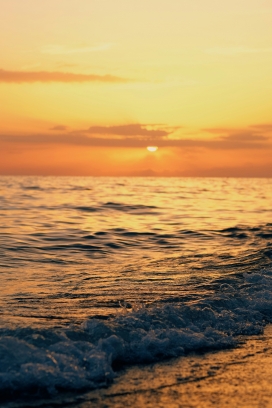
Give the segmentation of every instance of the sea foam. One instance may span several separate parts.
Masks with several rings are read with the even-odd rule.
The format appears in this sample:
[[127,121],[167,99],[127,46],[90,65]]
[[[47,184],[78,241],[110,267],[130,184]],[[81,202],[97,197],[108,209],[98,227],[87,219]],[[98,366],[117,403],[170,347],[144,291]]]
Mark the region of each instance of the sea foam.
[[218,287],[208,295],[193,301],[167,304],[148,307],[140,307],[128,310],[123,308],[122,312],[107,320],[93,319],[86,320],[80,325],[63,328],[37,329],[26,327],[14,329],[1,329],[0,348],[0,390],[2,398],[44,395],[53,395],[63,390],[85,390],[105,386],[113,381],[116,374],[115,370],[117,366],[147,363],[167,358],[185,355],[190,352],[194,352],[221,349],[236,346],[240,335],[260,334],[265,324],[272,321],[272,270],[268,269],[259,272],[242,275],[237,284],[237,278],[233,277],[233,283],[218,283]]

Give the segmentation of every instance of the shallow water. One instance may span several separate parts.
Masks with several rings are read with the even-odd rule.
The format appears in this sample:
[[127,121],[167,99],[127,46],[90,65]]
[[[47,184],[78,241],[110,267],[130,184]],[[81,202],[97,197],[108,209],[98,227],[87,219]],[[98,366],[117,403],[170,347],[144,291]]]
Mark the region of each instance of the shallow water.
[[235,347],[237,335],[259,333],[272,316],[272,179],[209,179],[139,178],[1,177],[0,182],[0,262],[1,284],[0,315],[0,389],[5,399],[36,397],[40,398],[67,390],[81,391],[110,383],[114,379],[116,366],[158,360],[199,350]]

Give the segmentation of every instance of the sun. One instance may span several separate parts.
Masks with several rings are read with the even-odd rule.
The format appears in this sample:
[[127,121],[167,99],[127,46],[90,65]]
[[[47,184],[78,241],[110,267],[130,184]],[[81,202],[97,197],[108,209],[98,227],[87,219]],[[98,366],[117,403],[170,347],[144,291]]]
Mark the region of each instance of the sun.
[[156,146],[148,146],[147,149],[149,152],[156,152],[158,149],[158,147]]

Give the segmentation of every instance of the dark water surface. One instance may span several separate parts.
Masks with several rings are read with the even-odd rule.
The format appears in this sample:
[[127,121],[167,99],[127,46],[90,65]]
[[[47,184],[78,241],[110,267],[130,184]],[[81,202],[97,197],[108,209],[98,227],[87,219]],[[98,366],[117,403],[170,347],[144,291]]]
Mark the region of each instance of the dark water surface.
[[110,383],[114,379],[116,366],[153,361],[194,351],[235,346],[237,335],[259,333],[272,316],[272,179],[217,179],[135,178],[1,177],[0,182],[0,262],[1,284],[0,311],[0,391],[4,399],[52,396],[68,390],[82,391]]

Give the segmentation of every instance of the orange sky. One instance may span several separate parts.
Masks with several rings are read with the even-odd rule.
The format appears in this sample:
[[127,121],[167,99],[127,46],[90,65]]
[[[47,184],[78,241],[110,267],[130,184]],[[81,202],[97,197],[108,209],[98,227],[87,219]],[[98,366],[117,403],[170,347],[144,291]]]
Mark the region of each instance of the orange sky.
[[[23,0],[0,1],[1,10],[0,17],[0,174],[83,175],[234,176],[272,177],[272,29],[272,3],[267,0],[231,0],[227,2],[212,0],[144,0]],[[159,146],[156,152],[148,152],[146,146]]]

